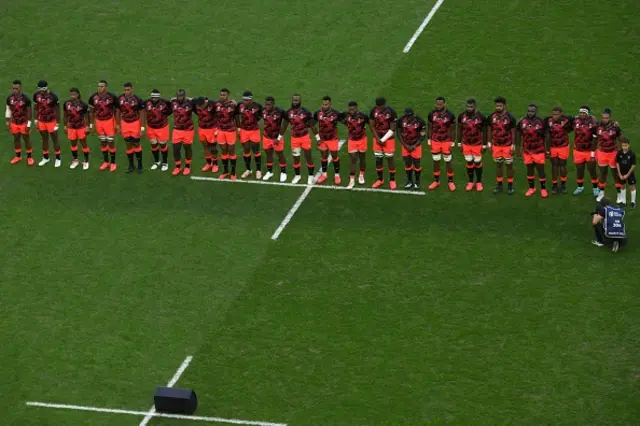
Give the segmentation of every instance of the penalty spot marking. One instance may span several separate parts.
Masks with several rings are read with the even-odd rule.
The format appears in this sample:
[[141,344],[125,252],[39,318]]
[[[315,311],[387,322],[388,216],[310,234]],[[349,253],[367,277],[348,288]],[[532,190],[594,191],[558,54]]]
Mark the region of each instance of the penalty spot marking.
[[148,416],[184,420],[199,421],[215,423],[220,423],[244,425],[263,426],[288,426],[284,423],[279,423],[259,421],[244,420],[228,418],[211,417],[173,414],[153,412],[118,409],[63,404],[59,404],[31,401],[26,402],[27,406],[47,408],[106,413],[115,414],[120,414],[136,416]]
[[[187,356],[174,375],[168,383],[167,386],[169,388],[173,387],[178,381],[181,376],[189,365],[193,358],[192,356]],[[146,415],[143,419],[139,424],[139,426],[146,426],[152,418],[156,412],[155,405],[149,409]]]
[[409,41],[408,41],[403,50],[403,53],[408,53],[421,34],[425,29],[428,25],[431,20],[440,7],[444,2],[444,0],[438,0],[422,23],[415,32]]

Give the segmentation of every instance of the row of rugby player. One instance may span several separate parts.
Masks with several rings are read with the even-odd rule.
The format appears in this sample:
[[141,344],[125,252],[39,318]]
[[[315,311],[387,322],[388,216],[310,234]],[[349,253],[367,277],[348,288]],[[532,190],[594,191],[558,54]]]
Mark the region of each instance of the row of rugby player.
[[[273,178],[274,154],[279,162],[281,182],[287,179],[283,135],[290,126],[295,184],[301,180],[301,155],[305,156],[309,184],[314,183],[315,166],[311,153],[313,138],[321,152],[321,172],[316,183],[323,183],[327,178],[328,162],[333,162],[335,185],[340,184],[340,169],[338,123],[347,124],[350,161],[349,187],[354,187],[359,162],[359,183],[364,185],[365,155],[367,148],[367,126],[371,132],[377,175],[373,188],[384,185],[384,158],[387,158],[389,187],[395,190],[395,139],[400,141],[407,179],[406,188],[418,188],[420,184],[422,145],[425,140],[433,158],[433,180],[428,189],[436,189],[440,184],[441,164],[444,160],[449,190],[455,190],[452,153],[457,143],[467,163],[468,181],[465,189],[482,191],[482,153],[489,148],[497,165],[495,193],[503,192],[504,165],[506,169],[507,192],[512,195],[514,178],[513,157],[522,153],[529,183],[528,196],[535,193],[534,174],[537,170],[543,198],[547,196],[545,168],[546,157],[551,157],[554,193],[566,193],[567,163],[569,156],[569,132],[575,131],[573,153],[577,171],[577,195],[583,191],[585,164],[590,172],[595,195],[603,197],[608,168],[612,168],[617,187],[623,182],[616,171],[617,142],[621,137],[621,129],[611,121],[611,110],[604,110],[600,122],[591,114],[588,106],[582,106],[575,117],[565,115],[560,107],[555,107],[548,118],[538,118],[536,105],[529,105],[527,115],[518,122],[506,109],[506,99],[499,97],[495,99],[495,111],[486,117],[477,110],[475,100],[468,99],[465,111],[456,117],[446,106],[445,99],[439,96],[426,122],[408,107],[400,118],[383,98],[376,99],[376,106],[367,114],[360,112],[356,102],[350,102],[346,114],[333,109],[329,96],[323,98],[321,108],[313,114],[301,105],[301,95],[293,95],[290,108],[286,111],[277,107],[272,97],[266,97],[263,106],[255,102],[250,92],[245,92],[241,103],[229,98],[228,89],[221,89],[218,101],[203,97],[189,98],[181,88],[171,100],[164,100],[156,89],[146,102],[134,94],[132,84],[125,83],[123,93],[117,96],[108,91],[108,84],[103,79],[85,104],[78,89],[72,88],[63,107],[62,123],[70,141],[73,158],[71,168],[78,167],[78,144],[84,153],[83,169],[88,169],[89,149],[86,142],[87,133],[95,132],[100,141],[103,161],[99,169],[116,171],[116,152],[115,137],[119,133],[125,141],[129,165],[127,172],[135,171],[133,156],[137,157],[137,171],[143,172],[140,136],[146,131],[154,159],[152,169],[168,170],[168,143],[173,146],[174,165],[172,175],[190,175],[195,123],[192,115],[198,116],[198,138],[204,147],[206,163],[202,170],[218,172],[220,159],[223,169],[219,178],[236,179],[236,141],[239,135],[246,169],[241,178],[252,176],[251,159],[253,155],[256,178],[266,180]],[[49,137],[54,142],[56,167],[60,166],[60,145],[57,134],[60,120],[59,100],[44,81],[40,81],[33,97],[35,123],[43,138],[43,158],[39,165],[49,163]],[[23,94],[21,82],[16,80],[7,101],[6,126],[14,134],[15,152],[12,165],[22,160],[21,135],[25,141],[28,163],[33,164],[29,134],[31,123],[31,100]],[[262,176],[260,141],[266,154],[266,174]],[[171,115],[174,123],[171,137],[168,119]],[[596,171],[596,161],[600,168],[599,180]],[[263,121],[261,138],[259,120]],[[184,164],[181,158],[183,148],[185,152]]]

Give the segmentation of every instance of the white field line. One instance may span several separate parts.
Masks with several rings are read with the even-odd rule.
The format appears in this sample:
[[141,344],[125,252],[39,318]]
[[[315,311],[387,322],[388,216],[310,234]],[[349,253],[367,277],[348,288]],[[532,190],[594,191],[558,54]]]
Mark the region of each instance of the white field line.
[[414,44],[424,30],[440,7],[444,2],[444,0],[438,0],[422,23],[415,32],[409,41],[408,41],[403,50],[403,53],[408,53],[411,49]]
[[[286,227],[311,191],[315,185],[307,185],[304,191],[296,201],[283,220],[270,239],[276,241],[280,235]],[[322,172],[321,166],[318,171],[314,176],[314,180],[318,179]],[[345,142],[345,140],[339,140],[338,152],[340,150]],[[330,154],[328,157],[328,162],[331,162],[332,158]]]
[[[193,358],[192,356],[187,356],[167,385],[170,388],[174,386],[189,365]],[[146,415],[143,419],[139,424],[139,426],[146,426],[152,418],[156,413],[155,405],[149,409]]]
[[259,421],[244,420],[227,418],[212,417],[159,413],[155,412],[152,414],[146,411],[139,411],[119,409],[104,408],[96,407],[49,403],[33,401],[27,401],[26,406],[60,409],[106,413],[115,414],[121,414],[137,416],[147,416],[176,419],[220,423],[260,426],[288,426],[284,423],[279,423]]

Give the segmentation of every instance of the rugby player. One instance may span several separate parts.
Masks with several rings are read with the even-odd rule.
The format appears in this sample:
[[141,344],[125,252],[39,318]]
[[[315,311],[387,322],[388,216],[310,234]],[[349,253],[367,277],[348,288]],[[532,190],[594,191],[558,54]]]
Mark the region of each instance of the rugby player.
[[389,176],[389,183],[390,189],[394,190],[398,187],[395,178],[396,169],[394,156],[395,152],[395,141],[394,136],[397,126],[397,115],[393,108],[387,106],[385,98],[380,97],[376,99],[376,106],[370,111],[369,118],[369,124],[373,134],[373,147],[376,164],[377,180],[373,183],[372,188],[378,188],[384,184],[384,177],[383,160],[386,156],[388,166]]
[[[552,194],[567,194],[566,186],[567,178],[567,161],[569,157],[569,134],[573,129],[573,118],[565,115],[563,109],[559,106],[554,106],[552,110],[552,115],[544,119],[546,130],[547,147],[550,147],[549,152],[552,168]],[[560,188],[558,188],[558,178],[560,181]]]
[[137,160],[137,173],[143,173],[142,154],[142,148],[140,144],[141,134],[146,129],[142,126],[142,122],[145,111],[145,102],[133,92],[133,88],[132,83],[128,82],[123,85],[123,93],[117,97],[115,118],[116,124],[116,129],[119,130],[126,144],[126,151],[128,159],[128,167],[125,173],[130,173],[134,171],[134,153]]
[[98,82],[97,91],[89,97],[88,103],[90,108],[90,130],[94,128],[101,144],[101,151],[103,155],[103,162],[100,167],[100,171],[108,169],[112,172],[116,172],[116,149],[115,142],[116,128],[115,123],[116,95],[108,91],[108,84],[105,79]]
[[284,140],[279,137],[282,124],[285,115],[285,111],[275,105],[275,101],[273,97],[267,96],[264,102],[264,107],[262,110],[261,115],[263,122],[263,148],[266,153],[266,163],[267,171],[263,178],[264,182],[270,180],[273,176],[273,170],[274,152],[277,154],[280,168],[280,182],[286,182],[287,176],[286,171],[287,163],[284,154]]
[[454,182],[454,171],[452,163],[452,148],[454,145],[456,127],[455,126],[456,117],[451,111],[446,108],[446,101],[444,97],[437,97],[435,107],[428,115],[428,144],[431,148],[433,163],[433,181],[429,187],[429,190],[434,190],[440,186],[440,174],[441,160],[444,160],[446,166],[449,190],[453,192],[456,188]]
[[597,199],[599,201],[605,196],[605,192],[608,170],[611,169],[616,186],[617,193],[620,194],[622,185],[617,174],[616,158],[617,152],[617,142],[622,133],[621,129],[611,121],[611,109],[605,108],[601,116],[601,120],[595,130],[597,139],[597,143],[596,160],[600,169],[599,192]]
[[[172,136],[173,153],[175,165],[171,175],[176,176],[181,173],[186,176],[191,173],[192,153],[192,146],[194,135],[194,127],[193,114],[195,109],[192,99],[186,97],[186,90],[180,89],[176,92],[176,97],[171,99],[171,104],[174,120],[174,126]],[[184,170],[182,170],[181,153],[183,145],[185,152],[185,163]]]
[[49,154],[49,137],[53,142],[55,153],[55,164],[56,169],[62,165],[60,156],[61,154],[60,143],[58,133],[60,117],[60,109],[59,100],[56,94],[49,89],[46,81],[40,80],[37,85],[37,90],[33,96],[33,103],[35,120],[34,123],[41,135],[42,139],[42,151],[43,157],[38,165],[43,166],[50,161]]
[[541,195],[544,199],[547,197],[545,165],[546,159],[545,138],[546,130],[545,121],[537,116],[537,106],[533,104],[529,104],[526,116],[517,124],[516,145],[522,149],[524,160],[526,166],[529,189],[524,193],[528,197],[536,193],[535,182],[535,171],[537,171],[541,189]]
[[328,96],[324,96],[322,100],[322,104],[320,109],[314,113],[314,122],[318,124],[318,130],[315,125],[311,128],[315,135],[321,155],[321,173],[316,182],[322,184],[327,178],[327,174],[329,155],[331,155],[332,162],[334,170],[334,181],[335,185],[341,184],[340,171],[340,166],[338,132],[337,126],[341,119],[342,113],[332,108],[332,99]]
[[355,186],[355,177],[357,164],[359,159],[359,172],[358,183],[361,185],[365,183],[365,179],[366,161],[365,156],[367,149],[367,139],[366,130],[369,120],[368,116],[359,110],[357,101],[350,101],[348,104],[348,112],[342,116],[342,121],[346,124],[348,132],[348,150],[350,158],[350,178],[347,187],[351,189]]
[[584,190],[584,186],[585,164],[589,172],[591,180],[593,196],[599,196],[598,180],[596,168],[595,154],[597,145],[596,130],[598,124],[596,118],[592,115],[588,105],[582,105],[579,110],[579,114],[573,120],[573,127],[575,134],[573,150],[573,159],[576,166],[576,176],[577,186],[572,195],[580,195]]
[[[482,155],[486,147],[486,117],[477,110],[475,99],[468,99],[466,105],[465,111],[458,116],[457,121],[458,125],[457,142],[461,150],[466,162],[468,182],[464,190],[471,191],[474,187],[478,192],[483,191],[482,175],[483,171]],[[475,173],[475,185],[474,182],[474,171]]]
[[513,187],[514,179],[513,156],[515,152],[516,124],[516,120],[514,116],[506,110],[506,106],[507,100],[503,97],[498,97],[494,100],[495,106],[495,111],[487,118],[487,137],[488,141],[487,146],[491,149],[493,158],[497,165],[496,174],[497,185],[493,192],[495,194],[503,192],[503,164],[506,164],[508,189],[506,190],[510,196],[515,192]]
[[260,131],[259,122],[262,116],[262,106],[253,100],[253,93],[246,90],[243,94],[243,101],[238,106],[239,130],[240,140],[243,147],[243,157],[246,170],[241,176],[243,179],[248,177],[252,174],[251,163],[251,156],[253,155],[256,171],[256,179],[262,179],[262,154],[260,150]]
[[87,143],[87,138],[89,123],[89,105],[82,101],[79,89],[75,88],[70,88],[69,99],[63,104],[63,125],[71,145],[72,159],[70,169],[74,169],[79,165],[78,154],[78,142],[81,145],[84,157],[83,166],[83,170],[89,169],[89,154],[90,150]]
[[13,135],[15,155],[10,162],[11,165],[16,164],[22,160],[22,153],[21,138],[24,142],[27,157],[27,165],[31,166],[35,164],[32,155],[32,146],[30,137],[31,119],[32,114],[31,107],[31,100],[22,91],[22,84],[20,80],[14,80],[12,84],[12,93],[6,98],[5,127]]
[[397,129],[398,137],[402,145],[402,156],[404,161],[407,178],[406,189],[414,188],[419,189],[420,185],[422,149],[422,143],[426,137],[427,129],[427,125],[423,119],[416,115],[411,108],[406,108],[403,116],[398,123]]
[[[142,116],[143,120],[143,124],[146,128],[147,139],[149,140],[154,161],[151,170],[155,170],[161,165],[161,171],[168,171],[168,143],[170,134],[168,118],[173,114],[172,105],[169,101],[162,98],[158,88],[151,91],[150,97],[145,103],[145,114]],[[162,156],[162,163],[160,160],[160,152]]]
[[307,163],[308,173],[307,184],[311,185],[315,183],[314,173],[315,169],[315,165],[311,153],[311,141],[309,131],[315,124],[312,113],[302,106],[301,95],[295,93],[292,97],[291,107],[285,114],[280,133],[277,140],[281,141],[289,125],[291,126],[291,146],[293,158],[294,176],[291,183],[298,183],[301,179],[300,171],[301,165],[300,157],[303,152]]
[[199,97],[194,100],[195,110],[198,120],[198,138],[204,149],[206,163],[202,169],[203,173],[210,170],[214,173],[218,171],[217,156],[217,147],[216,136],[217,128],[216,107],[215,103],[210,101],[207,97]]

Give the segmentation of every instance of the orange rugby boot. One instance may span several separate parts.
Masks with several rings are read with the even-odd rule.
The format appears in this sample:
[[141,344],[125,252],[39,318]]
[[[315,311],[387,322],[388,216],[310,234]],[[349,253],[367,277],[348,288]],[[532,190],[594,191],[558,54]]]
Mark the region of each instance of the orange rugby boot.
[[384,184],[384,181],[378,179],[373,183],[372,188],[378,188]]
[[201,170],[202,172],[206,172],[210,170],[211,170],[212,166],[211,164],[207,163]]
[[229,173],[223,173],[217,178],[222,179],[226,179],[229,175]]
[[219,166],[217,164],[213,164],[215,165],[212,165],[211,170],[212,173],[217,173],[219,170]]
[[429,185],[428,189],[430,190],[434,190],[440,186],[440,182],[438,181],[434,181]]
[[327,173],[325,172],[323,172],[318,178],[316,182],[316,183],[320,184],[324,183],[327,179]]
[[172,175],[175,176],[179,175],[181,171],[181,168],[177,167],[175,167],[172,172]]
[[397,184],[395,180],[391,180],[393,181],[389,181],[389,185],[391,190],[396,190],[397,188]]
[[233,173],[230,177],[231,182],[232,181],[236,181],[237,180],[237,176],[234,174]]
[[481,182],[477,182],[479,183],[476,183],[476,191],[481,192],[482,192],[484,188],[483,189],[483,184]]
[[543,198],[547,198],[549,194],[547,190],[548,189],[541,189],[541,197]]
[[99,170],[103,171],[109,168],[110,167],[110,163],[108,162],[103,162],[100,167]]
[[465,187],[465,189],[468,193],[468,191],[472,191],[474,187],[474,183],[472,182],[468,182]]
[[341,181],[341,179],[339,175],[335,175],[337,176],[334,176],[334,184],[336,185],[340,185]]
[[115,163],[111,163],[110,166],[110,172],[115,172],[117,169],[117,165]]
[[33,158],[32,157],[28,157],[27,160],[27,165],[30,166],[34,166],[35,162]]
[[454,183],[455,182],[448,182],[448,186],[449,190],[453,192],[454,190],[455,192],[456,187]]
[[536,189],[534,188],[530,188],[526,191],[525,196],[529,197],[535,194],[536,193]]
[[19,163],[22,159],[22,157],[15,156],[10,162],[11,166],[12,165]]
[[183,171],[183,175],[186,176],[190,175],[191,173],[191,168],[185,168]]

